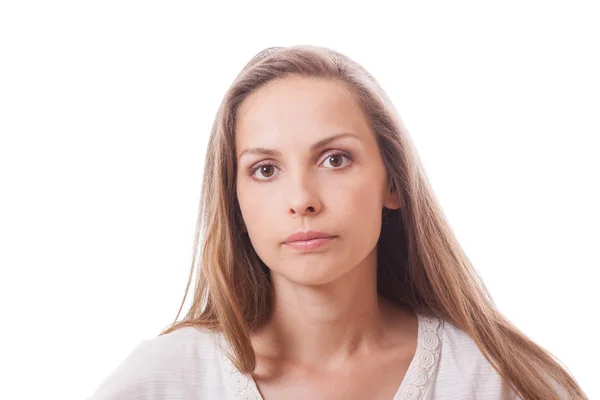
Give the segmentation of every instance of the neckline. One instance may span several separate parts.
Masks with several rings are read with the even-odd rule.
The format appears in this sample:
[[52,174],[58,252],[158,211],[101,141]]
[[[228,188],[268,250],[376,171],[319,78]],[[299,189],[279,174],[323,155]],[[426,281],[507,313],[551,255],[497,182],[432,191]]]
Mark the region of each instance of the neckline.
[[[441,334],[444,324],[440,319],[416,312],[418,324],[417,348],[401,383],[392,400],[418,400],[422,398],[435,368],[439,361],[442,341]],[[264,400],[255,381],[250,374],[242,374],[223,352],[222,359],[227,381],[235,399],[256,400]],[[221,343],[225,349],[231,350],[221,333]]]

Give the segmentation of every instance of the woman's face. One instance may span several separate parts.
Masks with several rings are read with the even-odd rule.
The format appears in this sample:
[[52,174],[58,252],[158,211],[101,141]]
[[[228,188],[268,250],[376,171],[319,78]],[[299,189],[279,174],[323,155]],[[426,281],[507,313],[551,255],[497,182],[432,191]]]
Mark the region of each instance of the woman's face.
[[376,266],[376,246],[380,233],[382,207],[394,209],[399,207],[397,197],[387,191],[386,174],[375,137],[359,105],[348,88],[341,82],[322,79],[293,76],[270,83],[256,91],[243,102],[239,110],[236,128],[236,148],[238,161],[237,182],[237,195],[241,211],[252,245],[261,259],[271,270],[273,279],[283,278],[301,285],[318,285],[331,282],[360,264],[369,263]]

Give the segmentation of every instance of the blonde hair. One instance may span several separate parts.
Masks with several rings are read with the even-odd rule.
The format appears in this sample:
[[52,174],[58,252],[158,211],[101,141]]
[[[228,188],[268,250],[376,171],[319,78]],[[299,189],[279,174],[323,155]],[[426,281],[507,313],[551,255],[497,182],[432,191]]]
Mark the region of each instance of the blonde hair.
[[[574,379],[552,354],[529,339],[498,311],[487,289],[460,246],[433,192],[407,131],[389,98],[373,77],[360,65],[345,55],[327,48],[312,46],[296,46],[285,48],[269,48],[259,53],[245,66],[226,93],[215,118],[206,155],[203,183],[192,265],[184,297],[174,322],[160,334],[166,334],[185,326],[197,326],[223,333],[233,352],[232,361],[242,373],[252,373],[257,365],[249,334],[267,320],[271,310],[270,271],[256,254],[247,236],[236,196],[236,178],[235,123],[239,106],[248,95],[269,82],[294,74],[302,76],[339,80],[353,90],[376,135],[391,186],[396,192],[402,205],[399,210],[384,210],[381,235],[378,244],[378,264],[377,269],[378,291],[381,295],[423,314],[434,316],[454,324],[470,336],[487,359],[522,399],[559,399],[556,390],[562,389],[572,398],[583,399],[587,398]],[[181,321],[177,321],[184,305],[195,272],[194,293],[190,309]]]

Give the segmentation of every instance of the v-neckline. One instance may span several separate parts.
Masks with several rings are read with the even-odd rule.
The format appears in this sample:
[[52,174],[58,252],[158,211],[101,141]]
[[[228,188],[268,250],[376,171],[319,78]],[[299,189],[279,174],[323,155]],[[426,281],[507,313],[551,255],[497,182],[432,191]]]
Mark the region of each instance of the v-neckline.
[[[443,321],[435,317],[425,315],[416,312],[418,324],[417,348],[401,383],[392,400],[418,400],[422,398],[435,368],[439,362],[442,340]],[[223,352],[223,365],[228,385],[236,399],[253,400],[264,400],[253,377],[249,374],[244,374],[240,372]],[[221,344],[230,352],[229,346],[221,333]]]

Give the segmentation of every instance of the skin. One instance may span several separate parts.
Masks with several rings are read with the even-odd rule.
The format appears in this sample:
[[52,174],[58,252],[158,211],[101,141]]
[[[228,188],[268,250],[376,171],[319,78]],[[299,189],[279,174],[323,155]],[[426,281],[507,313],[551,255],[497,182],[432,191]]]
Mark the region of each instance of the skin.
[[[326,79],[291,76],[268,84],[256,91],[241,104],[236,127],[236,151],[238,159],[237,195],[244,222],[254,249],[271,271],[274,295],[273,317],[261,328],[250,336],[257,356],[257,367],[252,376],[265,399],[289,398],[324,399],[339,398],[392,399],[403,379],[417,347],[417,319],[412,310],[402,308],[380,297],[376,288],[377,242],[381,227],[382,208],[396,209],[400,207],[397,195],[388,189],[385,169],[374,133],[353,94],[344,83]],[[313,250],[299,250],[282,243],[293,233],[309,230],[318,231],[334,236],[325,245]]]

